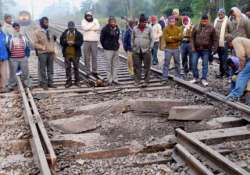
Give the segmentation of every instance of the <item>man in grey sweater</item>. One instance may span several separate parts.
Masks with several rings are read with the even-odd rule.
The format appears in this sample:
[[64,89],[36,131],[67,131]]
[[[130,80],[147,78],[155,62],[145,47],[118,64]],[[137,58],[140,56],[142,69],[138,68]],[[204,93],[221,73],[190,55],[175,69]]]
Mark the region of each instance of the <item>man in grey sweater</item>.
[[135,85],[138,86],[140,85],[142,69],[142,62],[144,65],[144,73],[145,75],[144,80],[145,78],[144,86],[147,86],[149,82],[150,77],[151,59],[151,52],[150,52],[153,47],[154,41],[153,43],[152,29],[148,26],[147,25],[147,19],[143,13],[140,17],[139,21],[139,25],[134,28],[132,35],[132,41],[131,41],[133,53],[133,61],[135,77]]

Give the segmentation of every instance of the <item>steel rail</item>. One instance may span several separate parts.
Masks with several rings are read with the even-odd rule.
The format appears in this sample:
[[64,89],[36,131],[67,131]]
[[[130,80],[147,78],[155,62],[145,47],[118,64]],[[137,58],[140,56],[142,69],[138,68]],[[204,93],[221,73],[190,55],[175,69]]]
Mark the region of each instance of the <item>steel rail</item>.
[[35,157],[35,161],[39,161],[38,162],[40,168],[40,171],[42,175],[50,175],[52,174],[48,163],[41,139],[39,133],[36,119],[32,112],[33,110],[29,102],[29,99],[26,93],[20,78],[21,77],[17,76],[17,80],[20,94],[21,94],[23,102],[25,114],[25,122],[29,124],[32,135],[32,141],[31,146],[33,153]]
[[[177,143],[181,145],[189,151],[192,155],[197,154],[199,154],[196,156],[202,156],[202,158],[205,158],[206,163],[210,163],[208,164],[213,166],[211,167],[217,167],[218,169],[223,171],[229,175],[250,175],[250,173],[245,170],[225,157],[194,137],[187,133],[181,129],[176,129],[176,133]],[[186,159],[188,163],[186,164],[191,164],[193,169],[198,168],[199,166],[196,161],[191,161]],[[205,173],[205,175],[209,174]],[[196,175],[200,175],[202,174],[198,174]],[[179,149],[178,146],[177,149]]]

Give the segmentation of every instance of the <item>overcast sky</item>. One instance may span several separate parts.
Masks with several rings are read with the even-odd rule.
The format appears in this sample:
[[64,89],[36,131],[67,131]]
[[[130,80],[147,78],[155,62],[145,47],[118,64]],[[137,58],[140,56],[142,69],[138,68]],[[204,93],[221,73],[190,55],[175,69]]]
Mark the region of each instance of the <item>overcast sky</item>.
[[[21,10],[27,10],[31,12],[32,2],[33,1],[34,13],[35,18],[40,17],[41,13],[45,7],[46,7],[54,3],[59,1],[60,0],[23,0],[19,1],[21,0],[16,0],[16,2],[17,2],[19,6],[18,10],[20,11]],[[80,7],[80,3],[84,0],[68,0],[68,1],[73,3],[75,6]]]

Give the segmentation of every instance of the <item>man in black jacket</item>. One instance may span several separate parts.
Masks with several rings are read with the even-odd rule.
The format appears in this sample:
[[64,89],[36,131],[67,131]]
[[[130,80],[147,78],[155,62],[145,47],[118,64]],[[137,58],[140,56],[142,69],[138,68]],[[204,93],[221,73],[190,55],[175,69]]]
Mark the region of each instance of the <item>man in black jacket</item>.
[[108,62],[107,63],[107,76],[109,84],[111,84],[118,81],[117,72],[117,68],[119,64],[119,57],[118,59],[119,53],[119,45],[120,47],[119,41],[120,31],[118,26],[117,25],[116,20],[114,17],[110,17],[107,25],[103,28],[101,32],[100,41],[104,50],[105,55]]
[[79,87],[80,87],[79,67],[79,62],[80,58],[82,55],[81,47],[83,43],[83,36],[75,27],[75,25],[73,21],[70,21],[68,24],[68,29],[66,29],[63,33],[60,38],[60,43],[62,47],[62,52],[65,59],[66,76],[67,80],[65,86],[67,88],[71,87],[72,86],[71,65],[73,62],[74,69],[75,81],[75,85]]

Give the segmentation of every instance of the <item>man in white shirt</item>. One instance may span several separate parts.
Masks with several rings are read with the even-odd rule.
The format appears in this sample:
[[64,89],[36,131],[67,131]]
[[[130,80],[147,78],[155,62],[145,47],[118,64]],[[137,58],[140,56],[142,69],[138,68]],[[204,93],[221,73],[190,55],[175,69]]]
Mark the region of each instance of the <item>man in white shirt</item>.
[[[97,74],[97,51],[98,51],[97,47],[100,36],[99,37],[100,25],[97,19],[93,18],[93,15],[91,11],[85,13],[85,17],[82,21],[82,25],[84,41],[84,54],[86,70],[90,75],[91,71],[93,75],[96,76]],[[92,58],[92,72],[91,69],[90,62]]]
[[158,23],[157,16],[151,16],[152,28],[153,36],[154,46],[152,50],[152,59],[153,57],[152,61],[153,65],[157,65],[159,63],[158,60],[158,55],[157,57],[158,53],[159,45],[160,38],[162,35],[162,29],[160,24]]

